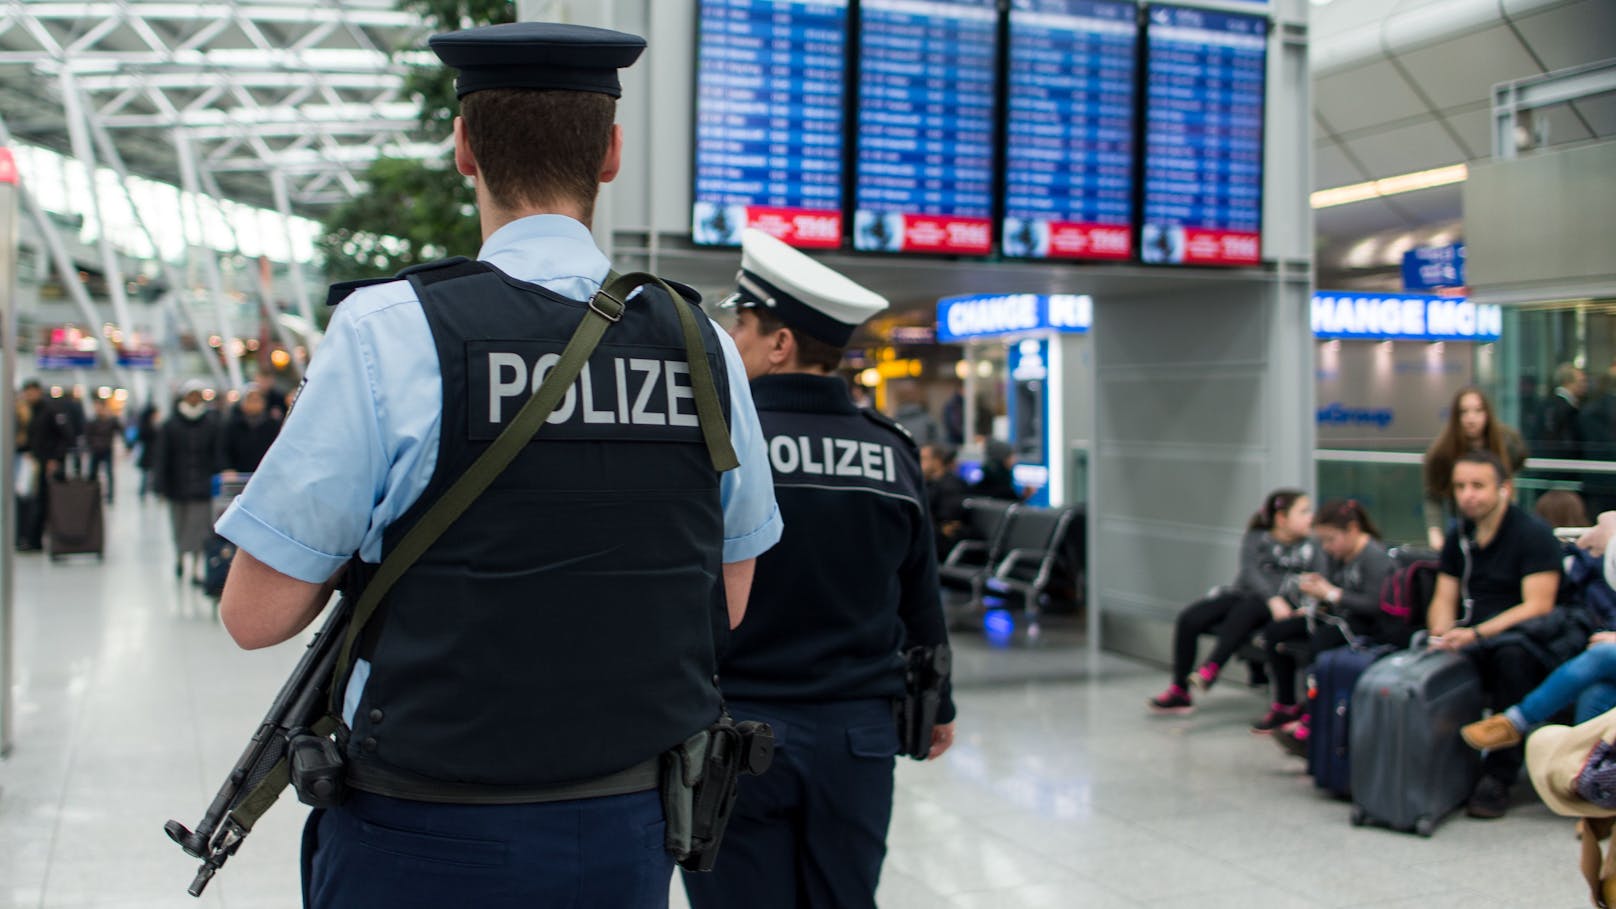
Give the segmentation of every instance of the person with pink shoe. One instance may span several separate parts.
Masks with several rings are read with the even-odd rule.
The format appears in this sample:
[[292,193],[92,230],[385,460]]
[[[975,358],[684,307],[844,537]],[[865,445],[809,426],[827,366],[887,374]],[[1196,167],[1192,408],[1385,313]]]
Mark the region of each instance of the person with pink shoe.
[[[1288,618],[1296,611],[1297,577],[1324,569],[1324,552],[1310,536],[1314,507],[1304,491],[1289,488],[1272,491],[1249,523],[1241,547],[1238,577],[1233,584],[1214,589],[1209,595],[1187,606],[1179,615],[1175,629],[1172,679],[1168,689],[1148,702],[1150,711],[1160,714],[1188,714],[1194,709],[1189,686],[1206,691],[1216,682],[1224,665],[1246,641],[1271,622]],[[1207,661],[1192,673],[1199,636],[1217,628],[1217,642]]]

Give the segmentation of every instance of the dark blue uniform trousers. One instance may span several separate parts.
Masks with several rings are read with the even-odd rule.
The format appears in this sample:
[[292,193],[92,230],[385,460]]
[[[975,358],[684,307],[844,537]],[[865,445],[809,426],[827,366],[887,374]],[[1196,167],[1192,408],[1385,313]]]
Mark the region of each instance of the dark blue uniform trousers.
[[783,909],[817,907],[852,909],[875,906],[874,896],[886,850],[885,841],[892,811],[894,762],[898,744],[890,699],[813,704],[728,702],[735,720],[762,720],[771,724],[777,741],[773,765],[762,777],[741,777],[734,811],[713,872],[682,874],[692,909]]
[[530,805],[449,805],[414,802],[354,791],[340,808],[313,812],[305,829],[303,845],[304,904],[315,909],[465,907],[539,907],[667,909],[673,863],[664,846],[665,823],[659,794],[654,790],[627,795]]

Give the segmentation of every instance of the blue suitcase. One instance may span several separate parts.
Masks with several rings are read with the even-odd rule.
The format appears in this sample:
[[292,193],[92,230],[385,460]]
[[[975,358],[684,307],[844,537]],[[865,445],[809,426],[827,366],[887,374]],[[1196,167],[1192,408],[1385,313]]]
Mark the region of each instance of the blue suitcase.
[[1310,710],[1311,722],[1308,758],[1308,770],[1317,787],[1343,798],[1351,795],[1351,774],[1349,720],[1352,697],[1357,682],[1370,665],[1391,651],[1389,647],[1357,648],[1345,646],[1326,651],[1316,658],[1310,673]]

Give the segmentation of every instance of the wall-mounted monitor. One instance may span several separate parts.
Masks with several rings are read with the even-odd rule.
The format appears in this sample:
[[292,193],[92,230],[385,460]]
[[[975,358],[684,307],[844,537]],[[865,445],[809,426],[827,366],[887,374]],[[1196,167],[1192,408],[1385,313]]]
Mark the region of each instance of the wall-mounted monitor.
[[756,226],[798,247],[837,248],[842,241],[845,81],[849,0],[699,0],[692,239],[702,245],[737,245],[743,229]]
[[1261,261],[1262,161],[1267,22],[1266,17],[1153,4],[1146,9],[1146,41],[1143,176],[1140,259],[1149,263],[1197,265],[1248,265]]
[[860,6],[853,242],[859,250],[980,255],[991,252],[993,207],[999,17],[995,0],[863,0]]
[[1138,6],[1113,0],[1012,0],[1009,13],[1008,71],[1002,251],[1006,256],[1048,259],[1130,259],[1133,252],[1134,181],[1133,176]]

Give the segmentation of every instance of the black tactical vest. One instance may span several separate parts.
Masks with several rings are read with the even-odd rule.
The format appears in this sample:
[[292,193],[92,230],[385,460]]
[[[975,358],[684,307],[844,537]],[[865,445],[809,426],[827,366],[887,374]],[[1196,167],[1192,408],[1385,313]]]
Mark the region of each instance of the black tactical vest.
[[[520,801],[502,795],[602,777],[652,758],[710,724],[719,713],[713,634],[715,612],[724,613],[721,561],[723,528],[718,478],[703,444],[676,306],[692,305],[649,286],[631,298],[621,322],[612,325],[581,375],[527,449],[393,587],[364,633],[359,652],[371,665],[348,744],[350,781],[358,788],[401,797],[453,801]],[[384,557],[511,420],[554,363],[586,311],[586,305],[505,275],[489,265],[462,261],[409,275],[433,334],[442,373],[442,420],[436,471],[417,503],[384,533]],[[730,394],[715,330],[705,316],[698,320],[727,423]]]

